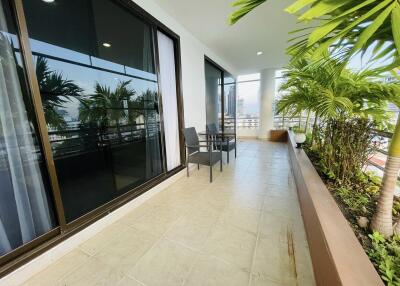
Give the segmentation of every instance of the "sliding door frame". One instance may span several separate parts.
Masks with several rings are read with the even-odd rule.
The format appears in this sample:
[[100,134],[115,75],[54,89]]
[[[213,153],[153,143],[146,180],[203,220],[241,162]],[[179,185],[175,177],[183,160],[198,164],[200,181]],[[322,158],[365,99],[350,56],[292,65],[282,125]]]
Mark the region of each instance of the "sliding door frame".
[[159,175],[138,186],[75,220],[69,223],[66,222],[62,198],[47,127],[43,109],[43,105],[33,59],[23,5],[23,0],[7,0],[11,5],[13,17],[17,25],[17,36],[21,43],[21,52],[27,78],[26,83],[33,101],[33,106],[39,131],[38,137],[43,151],[53,199],[58,225],[47,233],[20,247],[0,257],[0,278],[9,273],[73,235],[144,193],[185,168],[185,154],[183,137],[184,119],[182,86],[181,65],[180,37],[170,29],[140,7],[131,0],[110,0],[140,19],[151,28],[152,38],[152,49],[158,83],[160,82],[157,34],[158,30],[169,36],[174,41],[175,64],[178,112],[180,143],[181,165],[167,173],[166,168],[164,122],[162,108],[162,96],[160,87],[158,85],[160,121],[163,165],[163,172]]
[[[220,109],[221,115],[221,128],[223,133],[225,130],[225,75],[233,75],[209,57],[206,55],[204,55],[204,60],[205,64],[207,62],[215,68],[219,70],[221,75],[221,105]],[[235,107],[235,114],[234,124],[235,134],[236,132],[236,105]],[[235,106],[236,104],[236,91],[235,89]],[[235,79],[233,84],[236,85],[236,79]]]

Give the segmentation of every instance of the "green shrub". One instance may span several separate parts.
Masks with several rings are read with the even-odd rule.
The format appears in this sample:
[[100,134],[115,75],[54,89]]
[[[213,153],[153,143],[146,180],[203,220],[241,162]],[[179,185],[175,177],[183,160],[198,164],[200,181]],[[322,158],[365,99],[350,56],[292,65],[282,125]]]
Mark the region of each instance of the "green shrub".
[[377,232],[373,232],[375,233],[369,235],[372,245],[371,249],[368,252],[369,257],[373,263],[379,271],[382,279],[386,282],[388,286],[400,286],[400,236],[395,236],[391,239],[385,239],[382,235]]
[[367,119],[354,117],[349,119],[341,118],[329,119],[323,122],[316,128],[315,143],[311,148],[318,153],[319,160],[318,165],[321,172],[331,180],[339,181],[343,184],[348,184],[354,181],[360,181],[360,176],[363,176],[361,169],[367,164],[369,157],[374,150],[372,142],[373,136],[372,131],[374,124]]
[[337,189],[334,193],[335,196],[339,198],[342,203],[346,205],[346,207],[357,215],[360,215],[365,216],[366,214],[370,214],[370,206],[371,198],[368,194],[368,193],[357,190],[350,189],[342,186]]

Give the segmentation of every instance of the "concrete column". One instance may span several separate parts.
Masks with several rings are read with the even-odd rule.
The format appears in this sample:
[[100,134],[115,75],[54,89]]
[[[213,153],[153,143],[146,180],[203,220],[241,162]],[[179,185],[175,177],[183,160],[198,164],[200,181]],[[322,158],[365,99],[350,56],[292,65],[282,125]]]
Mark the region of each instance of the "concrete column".
[[275,75],[276,69],[263,69],[260,74],[260,121],[258,139],[270,139],[270,132],[273,128],[274,115],[273,112],[273,105],[275,94]]

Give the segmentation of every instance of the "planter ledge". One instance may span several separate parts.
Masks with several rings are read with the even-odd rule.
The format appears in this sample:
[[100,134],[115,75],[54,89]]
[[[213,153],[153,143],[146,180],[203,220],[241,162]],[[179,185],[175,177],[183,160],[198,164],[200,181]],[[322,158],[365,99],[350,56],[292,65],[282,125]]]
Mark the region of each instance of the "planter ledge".
[[366,286],[371,285],[384,285],[381,279],[355,235],[348,222],[340,210],[331,194],[319,176],[305,152],[301,149],[295,149],[296,145],[293,132],[289,132],[288,143],[289,155],[298,193],[302,215],[304,223],[312,260],[314,273],[317,285],[325,286],[334,285],[346,285],[350,286],[361,285]]

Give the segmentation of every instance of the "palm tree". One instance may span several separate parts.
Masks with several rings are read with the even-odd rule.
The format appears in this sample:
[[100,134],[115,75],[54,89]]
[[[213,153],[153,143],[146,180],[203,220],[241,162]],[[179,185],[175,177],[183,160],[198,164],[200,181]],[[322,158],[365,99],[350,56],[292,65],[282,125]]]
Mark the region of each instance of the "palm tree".
[[[389,70],[400,66],[400,3],[396,0],[368,0],[364,1],[356,0],[336,1],[314,0],[296,0],[294,3],[285,9],[288,13],[295,14],[304,9],[303,13],[298,16],[298,20],[302,22],[314,21],[318,24],[314,27],[304,28],[297,31],[303,33],[308,30],[312,30],[300,36],[294,44],[289,47],[288,52],[296,58],[302,57],[305,54],[311,52],[315,57],[319,57],[322,53],[332,49],[336,51],[336,55],[345,61],[349,60],[351,56],[359,52],[365,52],[370,46],[375,45],[374,53],[377,59],[388,57],[393,59],[392,63],[385,68]],[[230,23],[233,24],[260,5],[268,0],[236,0],[232,6],[241,7],[230,15]]]
[[116,126],[119,141],[122,141],[122,136],[120,128],[121,120],[129,118],[129,114],[126,112],[128,108],[124,105],[129,103],[136,94],[135,90],[129,88],[130,80],[119,82],[115,90],[113,92],[108,86],[103,86],[99,83],[96,83],[95,88],[95,93],[82,100],[79,116],[80,121],[84,123],[96,123],[102,130],[113,124]]
[[[385,58],[392,59],[391,63],[373,72],[393,71],[400,66],[400,3],[396,0],[370,0],[362,1],[358,0],[336,1],[312,0],[297,0],[285,10],[293,15],[303,9],[306,11],[297,18],[301,21],[307,21],[316,20],[317,27],[305,28],[298,31],[313,30],[301,37],[292,45],[288,48],[288,52],[296,61],[310,54],[316,59],[320,58],[325,52],[331,52],[338,58],[342,60],[342,68],[349,61],[352,56],[359,52],[363,53],[369,48],[373,46],[374,60]],[[384,236],[389,237],[393,234],[392,209],[395,184],[400,167],[400,118],[396,126],[390,145],[380,192],[380,197],[376,211],[371,224],[372,229],[381,232]],[[232,24],[268,0],[236,0],[233,5],[241,8],[231,15],[230,20]],[[398,102],[400,95],[398,84],[389,87],[392,102]],[[394,230],[400,234],[400,218]],[[382,95],[379,89],[377,95]]]
[[318,62],[312,62],[306,59],[302,59],[290,63],[283,75],[287,81],[279,88],[288,92],[278,103],[278,113],[282,112],[296,114],[306,111],[308,115],[312,112],[314,113],[314,122],[313,126],[312,143],[314,140],[314,135],[319,117],[335,117],[339,114],[349,111],[353,108],[351,100],[342,94],[337,87],[340,77],[340,73],[335,72],[339,64],[336,60],[327,59],[323,66]]
[[81,97],[81,93],[83,90],[72,81],[65,79],[62,74],[55,71],[51,71],[48,66],[48,63],[46,59],[42,57],[38,57],[36,63],[36,74],[41,94],[42,101],[45,117],[48,125],[59,130],[65,129],[67,125],[64,118],[58,108],[63,108],[66,103],[71,100],[72,97],[77,98]]

